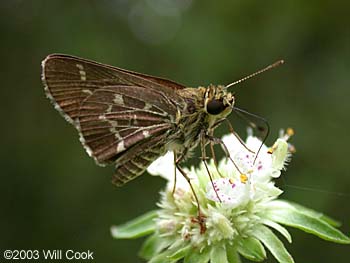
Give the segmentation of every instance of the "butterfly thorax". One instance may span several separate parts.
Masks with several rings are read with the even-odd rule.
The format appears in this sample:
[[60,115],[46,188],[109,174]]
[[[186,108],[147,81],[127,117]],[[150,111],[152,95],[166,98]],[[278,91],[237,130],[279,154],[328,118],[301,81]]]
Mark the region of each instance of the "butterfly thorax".
[[178,108],[176,119],[175,129],[170,136],[170,141],[167,145],[167,150],[174,150],[181,155],[188,155],[198,144],[202,134],[209,135],[216,126],[217,123],[231,113],[234,102],[234,98],[232,94],[228,92],[224,86],[217,86],[211,85],[207,87],[191,88],[187,88],[177,91],[184,101],[183,106]]

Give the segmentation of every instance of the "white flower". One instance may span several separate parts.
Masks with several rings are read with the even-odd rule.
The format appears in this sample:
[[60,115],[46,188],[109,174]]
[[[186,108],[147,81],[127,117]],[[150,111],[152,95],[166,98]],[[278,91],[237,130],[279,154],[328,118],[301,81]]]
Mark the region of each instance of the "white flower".
[[[162,156],[160,157],[153,162],[147,169],[148,173],[152,175],[156,175],[160,176],[164,178],[168,181],[168,186],[173,188],[175,176],[175,169],[174,156],[173,152],[169,152]],[[178,169],[176,169],[176,184],[177,188],[180,188],[184,190],[189,190],[190,188],[188,183],[182,175]],[[193,180],[196,180],[195,176],[194,178],[190,178]],[[185,168],[186,172],[188,172],[187,168],[186,170]]]
[[[158,205],[160,209],[156,211],[150,212],[123,225],[112,228],[112,235],[117,238],[134,238],[153,233],[144,243],[140,255],[151,263],[173,263],[178,262],[195,263],[222,262],[233,263],[240,262],[239,255],[254,261],[263,261],[266,257],[265,246],[279,262],[294,263],[293,259],[277,236],[270,229],[276,230],[291,243],[291,237],[289,233],[282,225],[295,227],[316,235],[324,239],[345,244],[350,244],[350,239],[334,228],[339,223],[317,212],[297,204],[277,199],[282,192],[274,183],[274,179],[280,176],[290,156],[289,150],[294,148],[286,142],[293,133],[291,129],[286,134],[282,133],[271,148],[262,145],[260,140],[250,135],[244,145],[233,135],[225,136],[223,140],[231,157],[220,161],[217,168],[211,160],[207,165],[213,180],[212,183],[203,164],[198,168],[184,169],[189,178],[198,200],[198,204],[189,184],[177,169],[176,187],[174,192],[174,157],[171,152],[159,159],[148,168],[148,172],[154,175],[160,175],[168,180],[167,188],[161,193],[161,199]],[[255,154],[260,147],[259,154]]]
[[[233,135],[223,136],[223,141],[227,148],[231,157],[221,160],[218,165],[218,172],[212,160],[208,165],[213,181],[212,183],[203,163],[199,168],[184,169],[189,176],[199,201],[205,232],[201,227],[197,217],[196,203],[188,183],[177,169],[177,175],[176,190],[174,195],[172,191],[174,184],[174,167],[174,158],[172,153],[167,154],[156,161],[148,168],[148,172],[154,175],[160,175],[168,180],[168,186],[162,196],[157,224],[162,235],[171,236],[176,236],[202,250],[209,246],[218,245],[222,242],[234,242],[237,236],[248,236],[256,224],[262,224],[262,218],[268,203],[279,196],[283,192],[274,185],[272,179],[278,177],[288,156],[288,144],[284,138],[280,138],[270,150],[256,137],[249,136],[245,146]],[[261,147],[258,156],[250,151],[256,151]]]
[[232,209],[244,203],[249,201],[250,197],[249,198],[250,188],[250,184],[245,182],[245,183],[240,180],[235,180],[228,178],[221,178],[213,180],[213,186],[210,181],[207,185],[206,197],[216,202],[220,202],[228,208]]
[[[249,136],[246,143],[245,147],[240,143],[234,135],[223,136],[223,140],[228,149],[233,161],[225,159],[220,162],[219,166],[219,170],[226,171],[225,178],[220,178],[214,181],[214,185],[218,185],[219,189],[215,192],[224,198],[220,197],[222,204],[231,204],[230,208],[251,200],[257,200],[263,197],[271,197],[280,195],[281,191],[275,187],[271,180],[280,176],[280,172],[289,156],[288,151],[288,144],[285,139],[278,139],[274,145],[272,151],[268,149],[265,145],[261,145],[261,141],[255,137]],[[217,194],[213,195],[214,189],[208,191],[207,196],[210,200],[218,201]],[[253,153],[247,150],[248,149],[257,151],[260,147],[260,151],[257,156]],[[236,167],[239,167],[240,172]]]

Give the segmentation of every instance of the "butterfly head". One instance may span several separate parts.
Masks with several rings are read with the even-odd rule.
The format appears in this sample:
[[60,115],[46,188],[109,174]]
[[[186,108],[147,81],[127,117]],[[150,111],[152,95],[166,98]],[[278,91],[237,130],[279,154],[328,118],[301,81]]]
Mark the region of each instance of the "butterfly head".
[[210,115],[221,118],[226,117],[232,111],[235,100],[235,99],[232,93],[228,92],[225,86],[217,86],[211,85],[207,88],[205,96],[205,111]]

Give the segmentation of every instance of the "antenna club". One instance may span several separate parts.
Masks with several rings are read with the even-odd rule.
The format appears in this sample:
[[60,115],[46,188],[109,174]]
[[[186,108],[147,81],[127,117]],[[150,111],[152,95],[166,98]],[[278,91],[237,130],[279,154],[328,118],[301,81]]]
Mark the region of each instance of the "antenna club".
[[285,60],[282,59],[278,61],[273,64],[274,65],[279,66],[277,65],[281,65],[285,63]]

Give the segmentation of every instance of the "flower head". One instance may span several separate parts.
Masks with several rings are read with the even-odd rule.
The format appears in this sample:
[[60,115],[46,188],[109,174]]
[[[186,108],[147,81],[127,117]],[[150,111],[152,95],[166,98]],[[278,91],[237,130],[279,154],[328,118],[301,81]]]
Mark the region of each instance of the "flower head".
[[[220,161],[217,170],[213,162],[209,162],[209,170],[213,179],[213,185],[203,163],[198,168],[184,169],[191,178],[191,182],[199,199],[199,204],[204,220],[206,232],[202,233],[199,225],[196,221],[197,215],[197,205],[187,181],[180,179],[173,195],[172,191],[174,182],[174,169],[169,169],[173,164],[173,156],[170,152],[165,156],[158,159],[149,169],[149,173],[157,173],[168,179],[168,186],[161,197],[159,216],[156,220],[159,233],[183,241],[181,245],[189,244],[201,251],[209,247],[220,246],[226,243],[233,244],[238,238],[250,236],[256,226],[263,223],[265,210],[269,207],[269,203],[280,195],[282,191],[274,186],[272,179],[278,177],[288,154],[287,142],[281,138],[277,140],[275,146],[276,150],[270,153],[264,144],[255,161],[255,154],[246,149],[258,149],[262,142],[255,137],[248,137],[245,148],[234,135],[223,136],[223,141],[228,149],[231,159],[227,158]],[[181,173],[177,170],[177,175],[181,177]]]
[[[141,254],[152,262],[176,262],[184,258],[186,262],[237,262],[239,255],[255,261],[262,261],[266,256],[265,247],[269,249],[279,262],[293,262],[292,258],[285,248],[283,244],[271,230],[271,228],[279,232],[291,243],[291,238],[289,233],[281,224],[297,227],[326,239],[342,243],[350,243],[349,239],[331,226],[333,221],[327,217],[322,217],[318,213],[295,204],[276,199],[284,192],[275,186],[274,179],[279,177],[290,158],[290,146],[287,141],[291,133],[291,129],[278,139],[271,148],[261,144],[259,139],[250,135],[244,145],[233,135],[224,136],[222,140],[226,146],[230,156],[220,161],[217,168],[212,160],[208,164],[212,182],[203,163],[197,168],[184,169],[185,173],[190,177],[190,181],[198,200],[198,205],[190,186],[178,170],[175,191],[174,186],[175,170],[172,153],[167,154],[156,161],[148,168],[149,173],[162,176],[168,180],[167,187],[161,193],[161,199],[158,205],[160,209],[154,213],[152,217],[142,217],[125,226],[114,228],[113,235],[117,237],[123,237],[123,231],[141,222],[147,222],[152,225],[153,235],[146,241]],[[323,228],[302,224],[311,218],[317,219]],[[334,236],[329,237],[329,228],[334,232]],[[259,155],[253,153],[260,148]],[[154,221],[149,222],[150,218]]]

